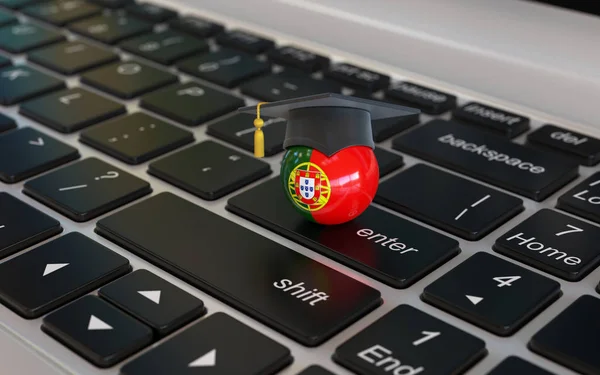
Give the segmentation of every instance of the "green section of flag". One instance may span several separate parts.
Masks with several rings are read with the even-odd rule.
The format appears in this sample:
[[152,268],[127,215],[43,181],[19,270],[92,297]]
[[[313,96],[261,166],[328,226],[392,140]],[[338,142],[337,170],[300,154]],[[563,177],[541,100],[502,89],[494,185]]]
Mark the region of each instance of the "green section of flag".
[[315,221],[310,213],[300,208],[293,198],[295,194],[295,186],[294,179],[290,180],[290,174],[298,164],[305,163],[310,161],[313,149],[308,147],[300,146],[295,146],[288,149],[285,154],[281,166],[280,177],[285,194],[289,202],[306,218],[312,221]]

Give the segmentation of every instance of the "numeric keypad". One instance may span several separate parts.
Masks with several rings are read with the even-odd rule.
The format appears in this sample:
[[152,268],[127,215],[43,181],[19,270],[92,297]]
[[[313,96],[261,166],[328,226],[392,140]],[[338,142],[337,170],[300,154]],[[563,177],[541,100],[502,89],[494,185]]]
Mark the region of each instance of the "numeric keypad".
[[425,288],[422,296],[423,300],[435,306],[500,336],[508,336],[513,334],[532,318],[538,314],[561,295],[560,283],[487,253],[483,252],[478,252]]
[[597,267],[600,261],[600,252],[597,247],[600,240],[600,228],[589,224],[577,219],[549,209],[542,209],[499,238],[493,246],[495,251],[551,274],[569,281],[576,281],[580,280]]

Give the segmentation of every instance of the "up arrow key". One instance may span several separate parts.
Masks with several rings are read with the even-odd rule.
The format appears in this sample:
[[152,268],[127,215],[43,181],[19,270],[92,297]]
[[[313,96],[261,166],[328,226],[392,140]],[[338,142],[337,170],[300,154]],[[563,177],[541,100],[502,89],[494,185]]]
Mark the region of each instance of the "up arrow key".
[[189,364],[188,367],[212,367],[216,365],[216,349],[214,349],[203,355]]
[[46,276],[56,271],[61,269],[66,266],[70,264],[68,263],[58,263],[56,264],[47,264],[45,267],[43,274],[43,276]]

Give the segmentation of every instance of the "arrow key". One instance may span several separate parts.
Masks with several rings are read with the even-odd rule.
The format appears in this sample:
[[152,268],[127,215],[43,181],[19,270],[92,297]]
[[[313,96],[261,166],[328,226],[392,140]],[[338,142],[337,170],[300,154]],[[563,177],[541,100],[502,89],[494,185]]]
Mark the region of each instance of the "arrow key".
[[107,302],[95,296],[88,295],[50,314],[43,319],[42,330],[90,362],[99,367],[104,368],[112,366],[123,360],[148,345],[152,342],[152,333],[151,329]]
[[141,269],[115,281],[99,290],[98,295],[153,328],[158,337],[164,336],[178,329],[184,325],[206,313],[206,309],[202,301],[172,284],[144,269]]
[[559,283],[546,277],[485,252],[478,252],[431,284],[426,287],[421,297],[424,301],[482,328],[500,336],[510,336],[562,295]]
[[197,323],[135,359],[121,368],[120,375],[167,375],[174,374],[189,375],[209,373],[215,375],[244,374],[248,375],[273,374],[288,366],[293,360],[289,349],[224,313],[218,312]]
[[33,319],[41,316],[81,296],[130,271],[131,267],[128,260],[85,236],[76,232],[72,232],[7,261],[0,265],[0,301],[20,315],[28,319]]

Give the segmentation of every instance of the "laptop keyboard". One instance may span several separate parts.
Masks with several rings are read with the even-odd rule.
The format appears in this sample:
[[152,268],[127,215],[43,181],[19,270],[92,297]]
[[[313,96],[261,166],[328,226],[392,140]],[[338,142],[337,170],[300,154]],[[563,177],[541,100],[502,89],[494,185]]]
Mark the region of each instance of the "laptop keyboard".
[[[450,92],[445,92],[411,79],[395,79],[390,72],[379,72],[210,19],[180,14],[174,9],[131,0],[0,0],[0,195],[0,301],[6,308],[3,325],[19,327],[49,355],[67,359],[46,341],[55,342],[83,363],[61,362],[87,373],[109,368],[121,374],[278,374],[326,374],[395,375],[506,374],[600,374],[599,284],[600,178],[593,168],[600,160],[600,140]],[[253,157],[253,116],[234,112],[239,106],[332,92],[418,107],[424,114],[372,123],[381,182],[374,204],[353,222],[328,228],[304,222],[285,199],[278,174],[286,120],[265,117],[265,160]],[[30,337],[32,321],[38,338]]]

